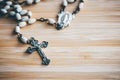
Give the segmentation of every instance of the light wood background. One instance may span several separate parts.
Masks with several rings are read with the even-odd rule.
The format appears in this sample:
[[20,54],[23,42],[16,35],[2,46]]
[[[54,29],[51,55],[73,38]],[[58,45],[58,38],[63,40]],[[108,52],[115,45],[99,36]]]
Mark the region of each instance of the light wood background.
[[[16,22],[12,21],[11,19],[5,18],[0,18],[0,80],[120,80],[120,0],[87,0],[89,1],[85,1],[85,5],[84,7],[79,14],[77,14],[75,19],[72,21],[71,26],[63,30],[58,31],[52,26],[45,24],[46,23],[36,22],[35,24],[27,26],[21,30],[21,34],[22,33],[28,38],[32,36],[39,40],[40,42],[44,40],[48,41],[49,42],[49,46],[45,49],[42,50],[46,53],[47,57],[51,59],[51,62],[49,66],[43,66],[41,65],[41,61],[38,54],[35,51],[34,53],[30,55],[26,55],[24,52],[29,45],[24,45],[18,42],[16,38],[16,35],[13,35],[12,32],[16,25]],[[50,18],[55,18],[58,11],[60,7],[62,0],[45,0],[36,5],[30,6],[25,7],[33,12],[33,17],[37,18],[42,17]],[[69,5],[66,10],[71,11],[76,7],[77,1],[76,3]]]

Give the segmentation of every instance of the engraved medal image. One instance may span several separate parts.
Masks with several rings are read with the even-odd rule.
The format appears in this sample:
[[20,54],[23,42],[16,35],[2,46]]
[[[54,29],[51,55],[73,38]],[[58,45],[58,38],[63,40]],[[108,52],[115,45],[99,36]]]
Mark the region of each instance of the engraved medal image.
[[63,12],[59,14],[58,15],[58,22],[56,24],[56,29],[60,30],[61,29],[65,27],[69,26],[72,19],[73,18],[71,13],[67,12]]

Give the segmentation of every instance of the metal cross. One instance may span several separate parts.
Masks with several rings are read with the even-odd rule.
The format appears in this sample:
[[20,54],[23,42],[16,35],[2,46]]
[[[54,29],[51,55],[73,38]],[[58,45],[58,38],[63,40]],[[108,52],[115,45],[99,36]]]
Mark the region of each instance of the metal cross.
[[29,44],[33,47],[28,47],[26,51],[26,53],[31,53],[35,51],[37,51],[39,54],[42,60],[42,64],[44,65],[48,65],[50,62],[50,58],[49,60],[41,49],[42,48],[46,48],[48,46],[48,42],[44,41],[43,42],[39,44],[37,39],[36,41],[32,36],[32,38],[28,40],[28,44]]

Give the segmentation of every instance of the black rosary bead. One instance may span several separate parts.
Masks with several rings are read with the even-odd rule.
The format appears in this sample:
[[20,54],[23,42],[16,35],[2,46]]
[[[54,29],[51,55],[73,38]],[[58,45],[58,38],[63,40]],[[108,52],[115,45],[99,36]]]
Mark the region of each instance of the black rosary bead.
[[72,14],[77,14],[80,10],[80,9],[77,5],[77,7],[73,12]]
[[59,13],[63,12],[65,10],[66,6],[62,5],[60,10]]
[[42,18],[36,20],[39,21],[44,22],[48,21],[48,19]]

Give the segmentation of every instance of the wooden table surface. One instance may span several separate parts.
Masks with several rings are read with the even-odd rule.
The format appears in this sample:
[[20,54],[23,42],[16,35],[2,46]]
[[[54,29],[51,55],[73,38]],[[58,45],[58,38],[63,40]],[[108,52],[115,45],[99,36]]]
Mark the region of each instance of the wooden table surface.
[[[27,55],[24,52],[29,45],[20,44],[16,38],[16,35],[13,35],[12,32],[16,25],[16,22],[15,22],[8,18],[0,18],[0,80],[120,80],[120,0],[86,0],[84,8],[82,9],[80,13],[76,15],[76,18],[72,21],[71,26],[65,29],[58,31],[52,26],[45,24],[46,23],[36,22],[35,24],[27,26],[24,28],[22,28],[21,33],[28,38],[32,36],[39,40],[40,42],[44,40],[49,41],[49,45],[46,49],[42,49],[46,54],[51,60],[51,61],[50,65],[46,66],[41,65],[41,60],[38,54],[35,51],[33,54]],[[50,18],[56,18],[56,15],[60,7],[62,0],[45,0],[36,5],[23,7],[32,11],[33,13],[33,17],[37,18],[41,17]],[[69,5],[66,10],[71,11],[76,7],[77,1],[76,3]]]

